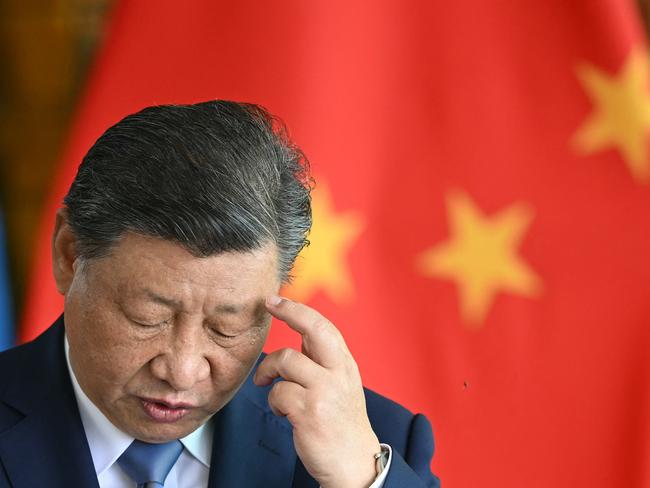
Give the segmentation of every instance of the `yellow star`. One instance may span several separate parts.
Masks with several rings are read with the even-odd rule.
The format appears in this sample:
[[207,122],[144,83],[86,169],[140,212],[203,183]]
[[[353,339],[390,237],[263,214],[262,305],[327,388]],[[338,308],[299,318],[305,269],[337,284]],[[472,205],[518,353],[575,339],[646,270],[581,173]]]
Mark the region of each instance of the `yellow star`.
[[593,112],[575,134],[573,142],[579,153],[585,155],[613,147],[619,150],[634,178],[640,182],[647,182],[650,178],[650,163],[647,152],[647,136],[650,129],[650,74],[646,52],[639,50],[631,51],[619,73],[615,75],[610,75],[594,66],[586,64],[578,68],[577,75],[594,106]]
[[420,257],[418,264],[421,271],[426,275],[455,281],[459,288],[461,316],[467,325],[476,327],[482,324],[498,292],[507,292],[529,297],[537,295],[541,289],[541,282],[537,276],[517,253],[517,249],[532,219],[532,212],[526,205],[519,203],[513,204],[490,217],[484,216],[480,210],[466,194],[454,192],[447,197],[447,207],[451,236],[449,240],[425,251]]
[[295,279],[287,292],[289,296],[299,301],[307,301],[319,290],[327,294],[332,301],[339,303],[349,300],[353,295],[353,283],[346,260],[348,252],[359,236],[363,226],[360,217],[354,212],[335,213],[330,192],[328,186],[320,182],[318,187],[312,192],[312,203],[313,223],[309,239],[311,244],[303,250],[297,259],[293,272]]

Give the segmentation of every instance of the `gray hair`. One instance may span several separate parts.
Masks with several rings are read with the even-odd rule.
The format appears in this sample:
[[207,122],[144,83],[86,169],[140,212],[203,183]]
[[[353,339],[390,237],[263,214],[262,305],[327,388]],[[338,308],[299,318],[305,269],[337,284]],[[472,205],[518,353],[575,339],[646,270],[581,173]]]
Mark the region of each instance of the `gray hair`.
[[189,105],[166,105],[149,107],[125,118],[107,130],[88,151],[64,200],[70,225],[77,239],[80,258],[91,259],[105,256],[124,233],[129,232],[175,241],[196,256],[204,257],[228,251],[250,251],[272,241],[278,247],[280,279],[287,282],[295,257],[308,242],[306,237],[311,225],[310,191],[312,186],[308,162],[302,152],[289,138],[284,124],[258,105],[218,100]]

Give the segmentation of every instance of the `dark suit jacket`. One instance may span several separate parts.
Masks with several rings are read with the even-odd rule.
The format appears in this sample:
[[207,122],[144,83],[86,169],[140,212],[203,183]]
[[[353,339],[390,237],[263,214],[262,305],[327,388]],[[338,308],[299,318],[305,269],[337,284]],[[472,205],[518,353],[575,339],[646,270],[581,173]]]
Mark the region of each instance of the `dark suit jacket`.
[[[0,354],[0,487],[26,488],[43,487],[53,488],[98,487],[97,480],[66,365],[63,343],[64,333],[62,317],[35,341]],[[268,388],[256,387],[249,377],[237,394],[215,417],[215,433],[209,483],[209,488],[264,487],[318,487],[317,483],[309,476],[296,454],[293,444],[291,427],[287,420],[273,415],[267,403]],[[424,416],[412,414],[402,407],[370,391],[366,391],[368,413],[374,429],[381,442],[390,444],[394,450],[392,463],[385,488],[438,487],[438,479],[431,474],[429,467],[434,447],[430,424]]]

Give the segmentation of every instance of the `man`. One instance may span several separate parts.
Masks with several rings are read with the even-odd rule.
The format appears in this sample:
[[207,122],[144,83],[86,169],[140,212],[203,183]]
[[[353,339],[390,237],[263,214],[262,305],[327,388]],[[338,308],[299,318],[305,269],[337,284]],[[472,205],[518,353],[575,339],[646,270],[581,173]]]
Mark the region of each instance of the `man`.
[[[65,297],[64,315],[36,341],[0,355],[0,486],[24,487],[129,486],[201,487],[401,487],[438,486],[429,470],[433,444],[429,421],[363,388],[356,365],[337,329],[313,309],[277,296],[311,225],[310,182],[303,154],[290,142],[280,123],[258,106],[216,100],[195,105],[150,107],[126,118],[106,131],[88,152],[57,216],[53,237],[53,272],[58,289]],[[260,356],[273,315],[302,335],[302,352],[286,349]]]

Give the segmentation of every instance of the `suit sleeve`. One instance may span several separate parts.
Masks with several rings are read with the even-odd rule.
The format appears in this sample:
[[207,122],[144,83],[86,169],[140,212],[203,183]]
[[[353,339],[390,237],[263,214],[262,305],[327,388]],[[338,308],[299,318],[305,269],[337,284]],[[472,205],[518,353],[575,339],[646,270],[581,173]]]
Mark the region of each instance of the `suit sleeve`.
[[406,487],[413,488],[440,488],[440,481],[431,471],[430,466],[434,450],[434,444],[431,425],[425,415],[417,414],[413,418],[410,426],[404,458],[394,450],[390,468],[384,483],[383,488],[402,488]]

